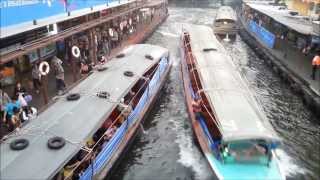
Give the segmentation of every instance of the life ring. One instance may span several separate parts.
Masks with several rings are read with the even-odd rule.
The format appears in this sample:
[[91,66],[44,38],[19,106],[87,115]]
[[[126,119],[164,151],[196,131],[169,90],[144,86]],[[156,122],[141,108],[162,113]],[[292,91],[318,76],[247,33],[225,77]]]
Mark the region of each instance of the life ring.
[[17,139],[15,140],[10,143],[10,148],[13,150],[22,150],[24,149],[29,145],[29,141],[26,139]]
[[[44,76],[48,74],[50,70],[50,66],[49,66],[48,62],[44,61],[42,61],[39,66],[39,70],[42,76],[43,75]],[[42,68],[46,67],[45,68],[45,69]]]
[[135,74],[131,71],[125,71],[124,74],[126,76],[131,77]]
[[77,58],[81,57],[80,56],[80,50],[77,46],[73,46],[72,49],[72,55]]
[[69,101],[74,101],[79,99],[80,98],[80,94],[78,93],[73,93],[71,94],[70,94],[65,98]]
[[124,26],[122,21],[119,25],[121,31],[123,31],[123,26]]
[[112,38],[114,34],[113,35],[113,31],[112,28],[109,28],[109,34]]
[[54,137],[49,139],[47,144],[50,149],[58,149],[62,148],[65,144],[65,139],[61,137]]

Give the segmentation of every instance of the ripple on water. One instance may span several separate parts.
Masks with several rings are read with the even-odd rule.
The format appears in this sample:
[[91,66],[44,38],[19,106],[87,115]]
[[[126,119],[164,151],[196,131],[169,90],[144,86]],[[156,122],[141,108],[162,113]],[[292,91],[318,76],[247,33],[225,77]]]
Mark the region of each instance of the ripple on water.
[[[155,107],[146,120],[145,127],[146,134],[142,134],[136,138],[132,146],[111,179],[131,179],[135,180],[146,179],[213,179],[214,175],[211,172],[205,159],[194,142],[190,124],[185,107],[181,84],[179,63],[180,59],[180,54],[178,50],[178,43],[183,23],[189,23],[211,25],[215,16],[216,10],[208,8],[172,7],[169,10],[170,15],[165,23],[148,39],[147,43],[156,44],[170,49],[170,56],[174,64],[168,80],[161,96]],[[239,37],[236,42],[232,44],[224,44],[230,53],[243,76],[248,80],[248,84],[254,95],[260,103],[268,118],[279,135],[283,140],[283,147],[277,153],[280,159],[280,163],[289,179],[319,179],[320,171],[320,157],[319,153],[320,127],[316,119],[302,103],[299,97],[293,94],[290,90],[254,53]]]

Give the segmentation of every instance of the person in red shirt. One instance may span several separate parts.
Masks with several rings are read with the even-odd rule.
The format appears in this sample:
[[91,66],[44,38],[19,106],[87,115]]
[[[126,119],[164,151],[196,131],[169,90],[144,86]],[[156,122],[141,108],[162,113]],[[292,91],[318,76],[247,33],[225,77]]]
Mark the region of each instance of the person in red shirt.
[[318,52],[316,56],[313,58],[312,63],[312,74],[311,76],[313,80],[315,80],[315,76],[318,68],[319,70],[320,66],[320,52]]

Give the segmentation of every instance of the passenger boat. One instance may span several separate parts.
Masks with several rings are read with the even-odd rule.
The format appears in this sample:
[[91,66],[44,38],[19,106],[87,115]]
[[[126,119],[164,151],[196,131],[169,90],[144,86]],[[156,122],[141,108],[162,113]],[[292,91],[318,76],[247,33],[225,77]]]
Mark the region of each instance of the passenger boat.
[[238,31],[237,21],[237,17],[235,11],[229,6],[221,6],[218,10],[216,17],[214,21],[214,33],[218,35],[221,39],[230,40],[234,40],[236,39],[236,35]]
[[0,179],[102,179],[106,176],[133,139],[147,113],[156,99],[157,95],[164,84],[172,64],[169,58],[169,50],[158,46],[141,44],[130,46],[119,54],[112,60],[107,63],[98,71],[94,72],[72,89],[65,98],[61,97],[52,105],[35,119],[29,123],[18,132],[10,137],[0,144],[1,155],[0,162]]
[[[185,25],[181,39],[181,52],[182,56],[181,65],[181,70],[187,109],[190,117],[195,137],[209,164],[218,179],[284,179],[275,151],[282,142],[275,132],[254,98],[230,57],[224,48],[215,37],[210,27],[191,25]],[[195,111],[195,105],[198,105],[198,111]],[[203,101],[197,101],[199,99]]]

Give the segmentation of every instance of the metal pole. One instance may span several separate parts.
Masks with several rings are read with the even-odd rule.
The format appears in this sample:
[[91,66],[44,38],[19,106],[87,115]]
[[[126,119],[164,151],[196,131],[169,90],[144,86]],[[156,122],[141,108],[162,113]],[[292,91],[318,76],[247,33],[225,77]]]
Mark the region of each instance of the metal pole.
[[[47,90],[48,81],[47,74],[45,77],[44,75],[42,79],[41,77],[41,84],[40,91],[43,96],[44,102],[46,104],[48,104],[49,100],[48,95],[48,88]],[[40,49],[37,49],[37,54],[39,59],[37,60],[39,61],[41,60],[40,51]]]

